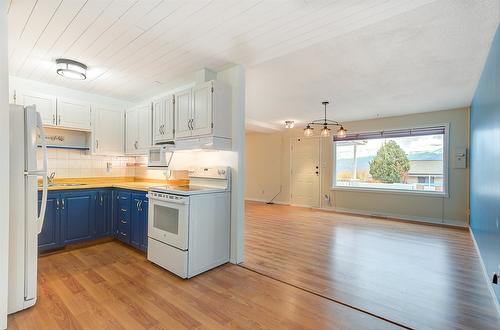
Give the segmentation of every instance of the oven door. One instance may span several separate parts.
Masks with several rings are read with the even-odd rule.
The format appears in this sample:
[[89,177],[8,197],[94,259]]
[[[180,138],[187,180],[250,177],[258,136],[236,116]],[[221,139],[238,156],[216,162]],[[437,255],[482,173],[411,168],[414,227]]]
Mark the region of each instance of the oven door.
[[148,225],[148,235],[149,237],[177,248],[183,250],[188,250],[188,233],[189,211],[189,204],[185,203],[188,201],[166,201],[150,198],[149,206]]

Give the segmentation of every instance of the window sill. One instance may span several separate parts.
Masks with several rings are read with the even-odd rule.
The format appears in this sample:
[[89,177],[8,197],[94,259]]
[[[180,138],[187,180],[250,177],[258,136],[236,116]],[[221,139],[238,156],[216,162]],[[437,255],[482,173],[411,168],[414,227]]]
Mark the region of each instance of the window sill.
[[349,187],[333,186],[330,190],[337,191],[359,192],[370,193],[380,193],[384,194],[403,195],[408,195],[428,197],[449,198],[449,194],[447,192],[441,193],[443,192],[437,192],[421,191],[423,192],[415,191],[409,191],[393,189],[375,189],[365,188]]

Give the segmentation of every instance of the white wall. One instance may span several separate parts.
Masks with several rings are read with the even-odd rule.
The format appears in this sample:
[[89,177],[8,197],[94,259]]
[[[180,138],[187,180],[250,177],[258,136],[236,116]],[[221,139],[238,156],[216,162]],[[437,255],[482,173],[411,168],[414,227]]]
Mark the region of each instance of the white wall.
[[0,4],[0,187],[2,187],[0,191],[0,329],[7,328],[7,305],[8,271],[9,223],[9,131],[8,86],[8,70],[7,66],[8,62],[7,43],[7,18],[5,4],[7,3],[3,0]]
[[[423,221],[461,226],[468,226],[468,188],[469,169],[453,169],[452,155],[455,147],[468,147],[469,143],[468,134],[468,108],[450,110],[351,122],[344,125],[350,132],[364,132],[426,126],[449,123],[450,127],[449,136],[449,150],[450,154],[449,173],[449,197],[417,195],[413,194],[378,192],[332,190],[332,138],[321,140],[321,208],[364,214],[385,216],[411,220]],[[303,135],[302,127],[283,132],[270,134],[256,133],[247,134],[247,179],[253,183],[247,187],[246,198],[253,200],[268,200],[274,192],[278,192],[281,184],[284,189],[275,201],[290,204],[290,138]],[[332,201],[332,205],[327,205],[323,195],[329,195]],[[267,159],[272,159],[265,168],[261,169],[261,163]],[[281,156],[281,165],[277,165],[277,153]]]

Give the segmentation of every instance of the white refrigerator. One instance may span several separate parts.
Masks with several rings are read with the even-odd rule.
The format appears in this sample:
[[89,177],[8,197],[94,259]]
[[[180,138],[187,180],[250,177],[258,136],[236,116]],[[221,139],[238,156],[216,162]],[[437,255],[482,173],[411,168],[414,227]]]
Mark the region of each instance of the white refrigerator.
[[[11,105],[9,109],[10,121],[10,212],[9,245],[8,312],[13,313],[32,306],[36,303],[37,291],[38,236],[43,225],[47,199],[47,151],[44,131],[40,114],[36,110],[35,106],[24,107],[17,105]],[[42,178],[42,197],[40,210],[38,210],[38,178]],[[43,156],[41,160],[37,160],[37,150],[40,145]]]

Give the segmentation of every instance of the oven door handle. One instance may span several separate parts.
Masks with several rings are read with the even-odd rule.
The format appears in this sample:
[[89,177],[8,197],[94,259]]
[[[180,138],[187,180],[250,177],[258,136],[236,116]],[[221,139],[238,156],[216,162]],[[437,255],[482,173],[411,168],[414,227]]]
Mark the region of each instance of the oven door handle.
[[173,200],[166,200],[154,197],[155,196],[151,196],[148,194],[147,196],[150,200],[152,202],[159,202],[163,204],[169,204],[169,203],[173,204],[184,205],[188,204],[188,200],[184,199],[180,200],[171,199]]

